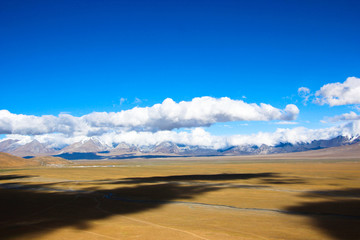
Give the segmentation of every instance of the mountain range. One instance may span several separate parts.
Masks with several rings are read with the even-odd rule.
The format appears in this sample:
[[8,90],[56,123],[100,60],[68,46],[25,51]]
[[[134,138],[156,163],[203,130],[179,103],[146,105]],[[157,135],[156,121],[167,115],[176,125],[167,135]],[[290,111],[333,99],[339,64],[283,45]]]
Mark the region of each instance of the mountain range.
[[71,144],[60,149],[55,149],[44,143],[34,140],[28,143],[22,145],[16,140],[8,139],[0,142],[0,152],[4,152],[23,157],[38,156],[59,156],[63,157],[72,156],[67,159],[95,158],[93,159],[115,158],[119,157],[124,158],[138,156],[216,156],[259,155],[298,152],[321,149],[354,144],[360,142],[360,136],[354,137],[339,136],[328,140],[315,140],[309,143],[298,143],[294,144],[286,142],[273,146],[263,144],[262,146],[251,145],[231,146],[224,149],[213,149],[200,146],[194,146],[172,143],[174,142],[163,142],[153,145],[139,146],[131,145],[123,142],[114,146],[110,146],[103,143],[96,138],[92,138]]

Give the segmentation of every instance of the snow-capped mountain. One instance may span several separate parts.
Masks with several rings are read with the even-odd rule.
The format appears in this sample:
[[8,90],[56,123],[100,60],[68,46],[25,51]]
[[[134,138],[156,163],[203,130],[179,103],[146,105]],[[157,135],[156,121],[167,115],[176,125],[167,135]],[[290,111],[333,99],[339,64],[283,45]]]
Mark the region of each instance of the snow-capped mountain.
[[0,142],[0,151],[10,153],[19,156],[57,155],[63,154],[82,153],[90,153],[95,154],[100,153],[104,156],[116,156],[154,155],[202,156],[231,155],[260,155],[280,153],[300,152],[354,144],[360,142],[360,136],[347,137],[345,136],[340,136],[327,140],[315,140],[309,143],[298,143],[294,144],[286,142],[271,146],[263,144],[259,146],[253,145],[230,146],[224,149],[213,149],[201,146],[191,146],[167,141],[152,145],[136,146],[122,142],[114,147],[105,144],[96,138],[92,138],[71,144],[58,151],[36,140],[21,146],[17,140],[4,140]]
[[274,146],[263,145],[259,146],[252,145],[234,146],[227,149],[219,150],[221,152],[225,155],[259,155],[279,153],[301,152],[304,151],[321,149],[340,146],[348,145],[360,142],[360,137],[350,137],[339,136],[328,140],[315,140],[309,143],[299,143],[295,144],[287,143],[280,143]]
[[68,146],[67,146],[60,151],[59,154],[64,153],[69,153],[78,152],[82,153],[91,152],[100,152],[104,151],[109,150],[110,147],[95,138],[91,138],[86,140],[85,140],[74,143]]
[[127,144],[123,142],[121,143],[119,143],[116,147],[111,150],[111,153],[118,154],[126,154],[139,152],[139,150],[136,146]]
[[0,144],[0,152],[10,152],[21,146],[18,142],[19,142],[18,140],[8,139],[7,140],[1,141]]
[[31,156],[44,155],[48,155],[55,154],[56,150],[45,145],[36,140],[34,140],[24,145],[21,145],[16,148],[9,151],[7,151],[7,152],[17,156]]
[[175,143],[167,141],[168,142],[162,142],[159,144],[155,145],[152,151],[154,153],[172,154],[178,154],[180,153],[180,149]]

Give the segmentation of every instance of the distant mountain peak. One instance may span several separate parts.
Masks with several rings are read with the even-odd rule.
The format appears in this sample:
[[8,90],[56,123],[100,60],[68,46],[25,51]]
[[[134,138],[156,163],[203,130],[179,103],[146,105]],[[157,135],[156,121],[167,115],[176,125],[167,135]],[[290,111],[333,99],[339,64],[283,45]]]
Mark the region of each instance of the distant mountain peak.
[[116,153],[132,153],[139,152],[139,150],[136,146],[128,144],[124,142],[122,142],[118,144],[111,152]]
[[19,141],[20,140],[12,139],[5,139],[7,140],[0,141],[0,152],[10,152],[14,150],[20,146],[22,146],[18,143]]
[[176,154],[178,154],[180,151],[179,147],[174,143],[169,141],[165,141],[160,143],[156,145],[155,146],[153,152],[158,153]]
[[78,142],[76,142],[64,148],[59,152],[61,153],[65,153],[70,152],[68,153],[77,152],[83,152],[81,153],[88,152],[98,152],[108,150],[109,147],[100,142],[99,140],[94,138],[89,138],[91,139],[85,139]]
[[28,156],[45,155],[56,152],[55,151],[55,150],[46,146],[35,139],[35,140],[32,141],[24,145],[20,146],[12,151],[10,153],[14,155],[21,156]]

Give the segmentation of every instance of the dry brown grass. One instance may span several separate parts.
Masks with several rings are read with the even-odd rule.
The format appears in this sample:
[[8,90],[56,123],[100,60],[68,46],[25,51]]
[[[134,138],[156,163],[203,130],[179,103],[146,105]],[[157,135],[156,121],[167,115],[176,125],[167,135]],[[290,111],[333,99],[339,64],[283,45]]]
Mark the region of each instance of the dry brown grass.
[[320,161],[304,159],[291,160],[281,159],[224,157],[226,158],[206,158],[182,159],[116,161],[94,168],[96,161],[78,162],[71,167],[55,168],[37,168],[2,172],[0,176],[0,239],[130,239],[263,239],[346,239],[351,240],[360,239],[360,164],[359,160],[324,159]]
[[72,162],[59,157],[45,156],[40,156],[28,159],[26,159],[19,157],[6,153],[0,152],[0,168],[8,169],[30,167],[51,166],[57,166],[70,165],[73,163]]
[[30,159],[26,159],[19,157],[6,153],[0,152],[0,168],[8,168],[27,167],[38,166],[38,163],[35,161]]

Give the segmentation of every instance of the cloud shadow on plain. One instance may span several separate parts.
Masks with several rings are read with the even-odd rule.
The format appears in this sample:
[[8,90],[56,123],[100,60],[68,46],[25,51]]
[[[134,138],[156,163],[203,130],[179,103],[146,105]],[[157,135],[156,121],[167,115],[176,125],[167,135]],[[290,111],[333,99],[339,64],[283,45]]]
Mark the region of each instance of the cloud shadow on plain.
[[360,239],[360,188],[354,188],[356,189],[333,190],[325,191],[323,190],[310,192],[303,195],[304,198],[319,198],[319,196],[327,199],[322,201],[315,201],[311,202],[307,201],[301,204],[294,206],[289,206],[286,210],[290,212],[297,212],[305,215],[310,218],[310,222],[315,226],[316,226],[328,235],[334,239],[341,240],[356,240]]
[[[142,212],[157,208],[172,202],[189,200],[205,193],[238,186],[227,185],[225,181],[256,179],[282,179],[283,177],[276,173],[266,172],[262,173],[215,174],[191,175],[177,175],[129,178],[105,180],[84,181],[92,187],[72,191],[71,186],[74,181],[39,184],[35,182],[20,182],[32,176],[8,175],[2,175],[2,177],[11,181],[0,183],[0,235],[3,240],[7,240],[25,236],[34,239],[38,236],[66,227],[72,227],[80,230],[89,229],[94,221],[108,218],[117,215],[124,215]],[[191,181],[219,181],[212,184],[191,184]],[[103,189],[102,184],[114,184],[115,189]]]

